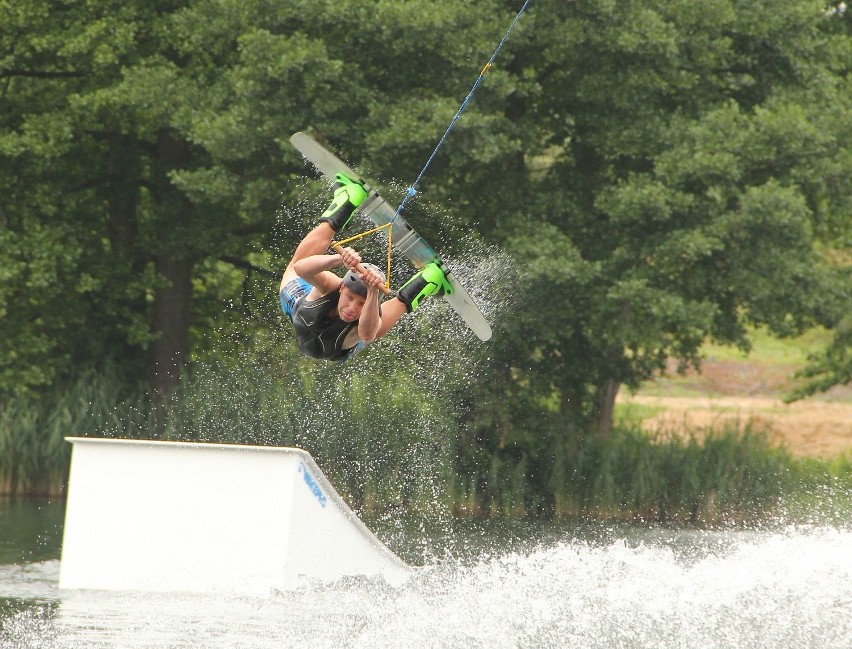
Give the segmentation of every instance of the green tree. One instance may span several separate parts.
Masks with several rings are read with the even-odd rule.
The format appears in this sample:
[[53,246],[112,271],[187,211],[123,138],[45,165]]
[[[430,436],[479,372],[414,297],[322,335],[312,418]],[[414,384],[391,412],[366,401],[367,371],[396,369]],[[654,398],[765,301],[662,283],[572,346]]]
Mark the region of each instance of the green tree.
[[[832,327],[848,304],[848,275],[824,263],[824,247],[842,247],[849,219],[848,17],[811,0],[778,3],[713,0],[697,8],[694,2],[539,0],[527,13],[419,187],[422,198],[411,207],[418,228],[456,254],[466,228],[514,253],[516,266],[494,290],[509,295],[492,343],[480,349],[493,360],[493,376],[454,394],[473,404],[472,446],[543,458],[552,441],[608,431],[619,386],[635,387],[672,360],[697,365],[699,345],[707,336],[746,347],[753,323],[787,335],[818,322]],[[305,191],[305,165],[287,141],[293,130],[309,130],[368,174],[389,184],[414,178],[520,4],[489,1],[426,2],[294,2],[187,0],[166,3],[92,3],[1,2],[0,131],[2,314],[4,365],[0,390],[45,385],[99,359],[117,357],[133,378],[152,373],[157,391],[168,392],[187,357],[223,352],[216,331],[271,346],[266,327],[274,321],[274,279],[262,277],[267,303],[247,302],[258,318],[247,323],[243,310],[222,311],[222,297],[238,298],[247,272],[281,263],[316,214],[318,190]],[[439,209],[452,218],[428,218]]]
[[[532,7],[520,36],[509,43],[505,74],[484,99],[498,116],[491,125],[506,143],[488,159],[461,156],[454,188],[480,217],[487,233],[516,255],[519,280],[504,289],[516,295],[516,311],[499,333],[495,360],[508,368],[480,394],[479,445],[537,459],[544,474],[556,440],[609,433],[615,396],[622,385],[633,389],[675,360],[682,367],[700,364],[700,345],[708,338],[748,349],[750,327],[766,324],[777,335],[792,335],[818,323],[832,327],[849,308],[849,268],[830,263],[824,245],[838,245],[849,229],[849,41],[846,14],[809,1],[778,3],[721,0],[697,5],[690,2],[540,2]],[[495,413],[486,396],[497,384],[511,407],[506,436],[494,429]],[[545,424],[529,422],[536,411]]]
[[[210,332],[222,318],[221,291],[238,291],[243,274],[273,256],[286,256],[310,218],[276,239],[276,219],[281,203],[292,203],[303,186],[289,181],[307,171],[287,140],[292,131],[310,129],[334,144],[346,142],[350,153],[364,151],[364,143],[395,121],[398,134],[420,117],[408,112],[416,104],[421,115],[450,104],[444,92],[458,89],[445,81],[458,60],[472,52],[474,40],[458,36],[480,20],[461,2],[436,13],[431,3],[292,2],[187,0],[166,3],[118,2],[19,3],[2,2],[0,78],[3,83],[0,133],[4,283],[0,295],[5,363],[2,390],[43,386],[99,359],[117,357],[132,378],[150,373],[155,390],[164,395],[175,384],[180,368],[201,346],[192,332]],[[426,128],[406,139],[409,144],[434,133]],[[239,329],[236,311],[227,327]]]

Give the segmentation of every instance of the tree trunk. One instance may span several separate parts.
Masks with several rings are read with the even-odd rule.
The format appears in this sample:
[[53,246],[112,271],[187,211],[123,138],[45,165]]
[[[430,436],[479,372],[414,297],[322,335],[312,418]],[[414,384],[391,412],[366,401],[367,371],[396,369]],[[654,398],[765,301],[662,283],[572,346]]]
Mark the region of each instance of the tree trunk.
[[[162,252],[155,259],[155,269],[159,278],[166,281],[155,290],[153,310],[152,332],[157,336],[151,349],[151,383],[155,398],[163,404],[178,382],[181,369],[189,357],[189,344],[188,333],[190,318],[192,260],[191,253],[181,253],[182,245],[168,245],[168,232],[164,232]],[[193,207],[184,194],[175,188],[169,176],[171,170],[183,168],[191,158],[188,143],[171,130],[164,128],[158,132],[152,165],[150,190],[156,204],[163,229],[171,225],[162,215],[167,214],[178,223],[186,223],[190,219]]]
[[107,232],[113,254],[120,260],[131,260],[134,246],[137,236],[140,178],[141,174],[142,156],[136,141],[128,137],[116,135],[108,139],[107,163],[110,171],[107,181],[107,207],[108,211]]
[[602,437],[607,437],[611,434],[616,398],[620,387],[620,383],[613,379],[609,379],[603,385],[598,395],[597,400],[599,408],[598,415],[598,434]]
[[165,255],[155,260],[157,274],[166,281],[166,285],[156,290],[154,301],[152,329],[157,336],[151,347],[151,383],[154,394],[159,401],[164,401],[176,385],[182,368],[189,356],[189,341],[188,334],[190,315],[192,262],[188,260]]

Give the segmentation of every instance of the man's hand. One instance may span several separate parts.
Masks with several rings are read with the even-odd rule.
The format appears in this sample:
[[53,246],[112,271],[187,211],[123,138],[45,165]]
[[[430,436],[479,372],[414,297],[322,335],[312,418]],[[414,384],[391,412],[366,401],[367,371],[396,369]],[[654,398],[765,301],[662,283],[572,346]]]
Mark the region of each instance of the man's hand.
[[350,247],[342,248],[342,253],[340,253],[341,263],[349,270],[355,270],[358,265],[363,261],[359,253]]
[[[363,262],[360,254],[350,247],[342,248],[342,253],[339,253],[340,259],[343,265],[349,270],[357,272],[357,266]],[[380,290],[380,287],[384,285],[384,279],[372,269],[366,266],[363,273],[359,273],[359,277],[364,284],[369,289]]]
[[383,286],[385,282],[381,275],[380,275],[373,269],[369,267],[365,267],[365,272],[360,275],[360,278],[363,284],[370,290],[378,291]]

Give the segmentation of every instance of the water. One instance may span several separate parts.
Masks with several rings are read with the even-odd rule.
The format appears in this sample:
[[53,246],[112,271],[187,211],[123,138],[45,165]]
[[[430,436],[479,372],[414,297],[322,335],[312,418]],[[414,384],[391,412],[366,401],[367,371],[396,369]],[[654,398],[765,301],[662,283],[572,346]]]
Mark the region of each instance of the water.
[[404,587],[393,589],[378,581],[358,578],[255,598],[221,595],[61,592],[57,589],[63,502],[0,501],[0,647],[128,647],[489,647],[689,647],[780,647],[852,648],[852,533],[843,527],[779,526],[763,530],[703,531],[585,523],[410,521],[407,526],[394,516],[369,523],[403,557],[422,566]]

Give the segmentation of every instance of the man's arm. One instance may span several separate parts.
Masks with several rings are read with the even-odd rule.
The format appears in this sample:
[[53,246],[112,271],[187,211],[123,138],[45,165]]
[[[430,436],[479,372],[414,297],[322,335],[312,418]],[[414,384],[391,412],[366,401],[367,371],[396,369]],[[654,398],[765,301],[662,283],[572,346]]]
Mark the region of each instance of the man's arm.
[[[379,313],[379,293],[378,284],[383,284],[383,280],[375,274],[368,273],[362,276],[362,280],[367,286],[367,294],[364,305],[359,319],[358,330],[358,335],[364,343],[369,343],[374,341],[378,336],[382,322],[382,318]],[[377,284],[371,284],[375,280]]]
[[380,324],[375,338],[378,339],[382,337],[395,326],[402,316],[406,314],[407,310],[404,304],[396,297],[386,301],[382,305],[382,312],[380,320]]
[[340,277],[329,271],[333,268],[342,264],[341,254],[324,254],[308,256],[296,262],[293,267],[297,275],[305,280],[317,289],[322,296],[336,289],[340,283]]

